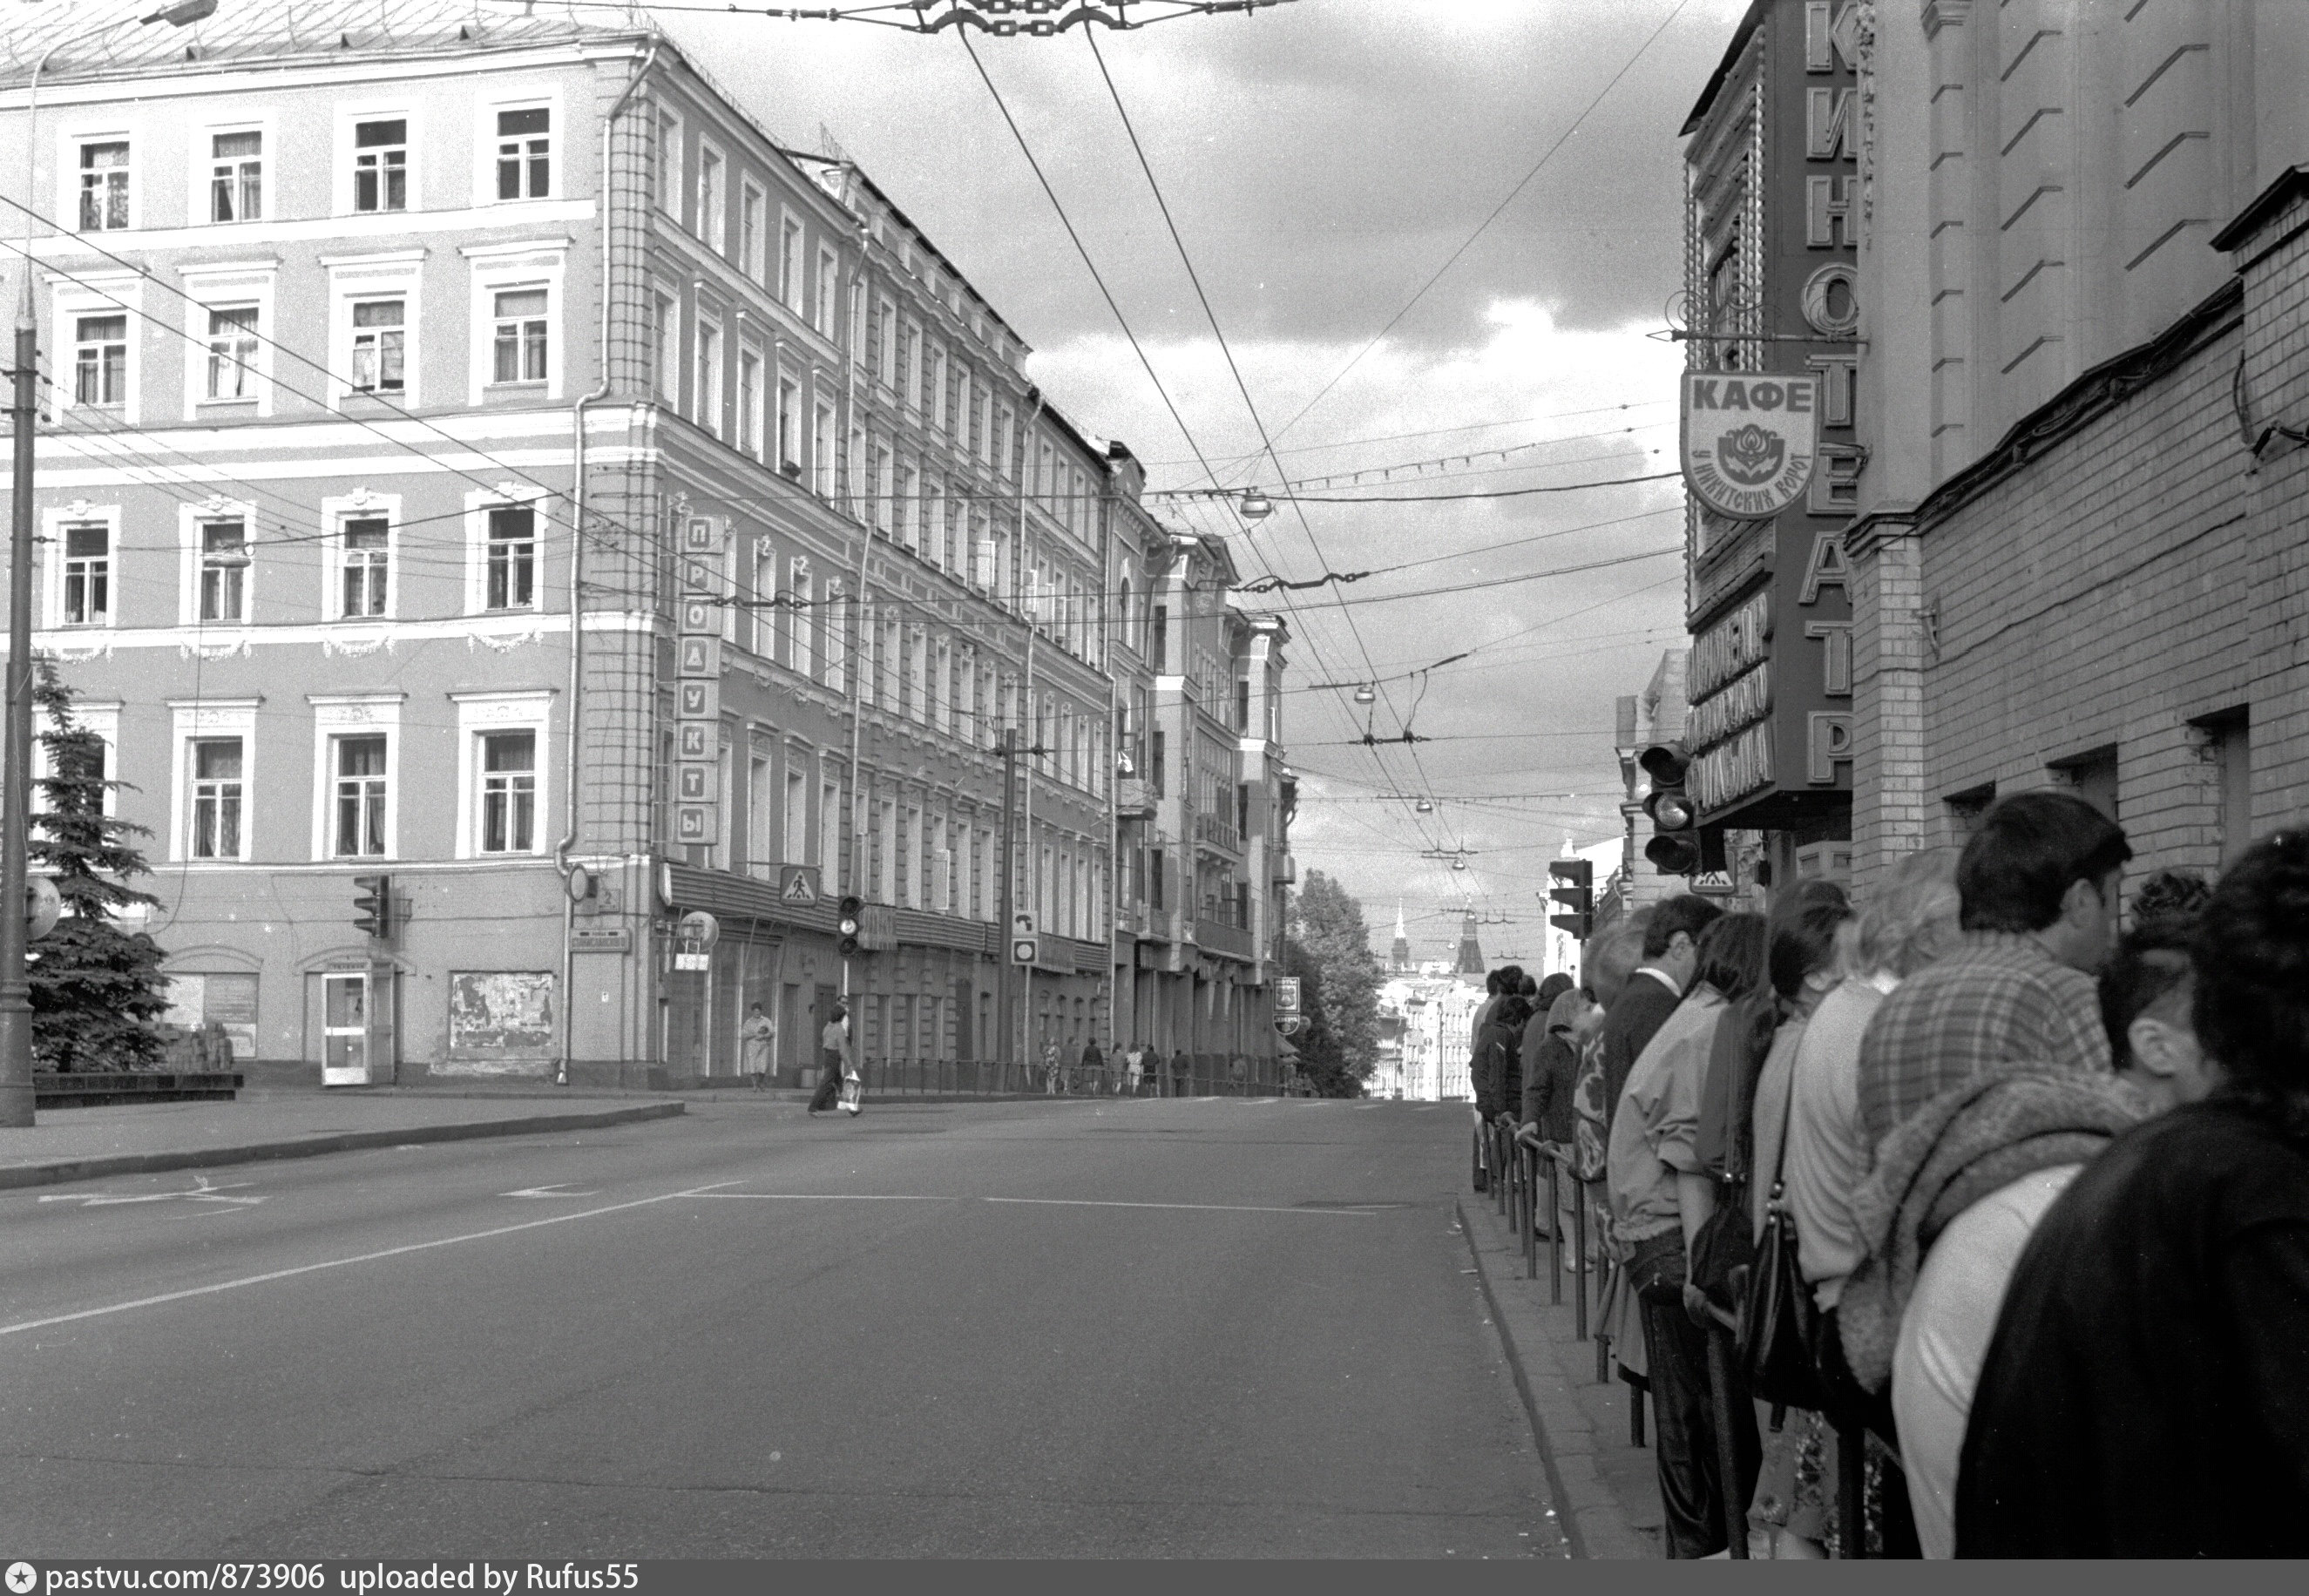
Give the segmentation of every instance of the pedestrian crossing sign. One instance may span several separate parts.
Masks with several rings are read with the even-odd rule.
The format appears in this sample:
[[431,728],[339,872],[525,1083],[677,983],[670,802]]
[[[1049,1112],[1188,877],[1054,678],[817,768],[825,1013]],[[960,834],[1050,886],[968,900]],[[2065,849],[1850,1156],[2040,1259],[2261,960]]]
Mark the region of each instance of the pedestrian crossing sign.
[[780,902],[784,904],[800,907],[814,906],[820,901],[818,867],[790,865],[781,867]]

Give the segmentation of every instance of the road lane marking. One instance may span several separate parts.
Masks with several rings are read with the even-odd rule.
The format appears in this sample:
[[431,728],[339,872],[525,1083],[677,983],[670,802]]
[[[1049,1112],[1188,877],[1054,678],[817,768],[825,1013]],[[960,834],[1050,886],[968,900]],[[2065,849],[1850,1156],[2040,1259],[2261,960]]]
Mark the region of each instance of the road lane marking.
[[599,1195],[597,1191],[571,1191],[564,1189],[567,1183],[556,1183],[551,1185],[523,1189],[498,1195],[503,1197],[531,1199],[555,1197],[575,1198]]
[[979,1200],[995,1203],[1245,1212],[1280,1213],[1307,1215],[1371,1217],[1378,1211],[1357,1209],[1311,1209],[1216,1204],[1059,1199],[1033,1199],[1011,1197],[987,1197]]
[[230,1197],[222,1194],[250,1186],[255,1182],[235,1182],[221,1186],[196,1174],[195,1188],[133,1195],[117,1195],[103,1193],[50,1194],[39,1197],[39,1203],[80,1203],[84,1209],[175,1201],[202,1202],[242,1206],[257,1204],[268,1200],[265,1196]]
[[736,1181],[726,1181],[575,1212],[397,1247],[351,1256],[292,1267],[110,1305],[4,1325],[0,1325],[1,1336],[241,1289],[331,1269],[341,1268],[585,1219],[710,1193]]
[[697,1194],[720,1200],[826,1201],[875,1201],[952,1203],[969,1200],[959,1196],[920,1195],[905,1195],[743,1193],[714,1191]]

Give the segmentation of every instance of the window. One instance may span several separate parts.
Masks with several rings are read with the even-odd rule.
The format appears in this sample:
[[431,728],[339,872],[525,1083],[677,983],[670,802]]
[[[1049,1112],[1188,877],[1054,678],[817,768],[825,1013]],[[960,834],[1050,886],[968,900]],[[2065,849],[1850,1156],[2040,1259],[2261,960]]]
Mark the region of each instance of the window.
[[494,293],[494,382],[499,384],[541,382],[547,380],[549,340],[548,290],[542,287],[500,291]]
[[80,185],[79,230],[85,232],[127,229],[130,224],[130,146],[126,140],[83,143],[80,147]]
[[332,853],[338,857],[379,856],[385,852],[386,755],[387,740],[384,736],[352,736],[334,738],[333,819]]
[[126,403],[127,316],[123,314],[76,317],[75,349],[75,403],[94,406],[119,406]]
[[501,201],[546,198],[551,194],[550,108],[540,107],[500,111],[497,114],[497,197]]
[[678,329],[678,303],[673,297],[661,292],[654,297],[653,331],[655,351],[655,374],[657,393],[661,399],[678,407],[679,399]]
[[659,158],[656,177],[656,200],[660,208],[678,218],[679,213],[682,134],[680,118],[670,110],[661,110],[658,120]]
[[696,347],[697,371],[694,393],[696,420],[708,430],[720,436],[722,429],[721,329],[718,324],[701,318],[696,330]]
[[763,433],[759,412],[763,400],[762,383],[762,358],[757,351],[741,348],[739,367],[737,444],[744,453],[759,457]]
[[109,529],[103,524],[67,525],[64,530],[63,623],[66,625],[100,625],[109,624]]
[[242,853],[243,746],[239,738],[198,738],[190,744],[189,759],[192,768],[190,853],[194,858],[238,858]]
[[536,820],[536,733],[532,729],[486,734],[482,738],[482,769],[480,827],[480,851],[483,853],[528,852],[533,849]]
[[775,464],[782,472],[791,477],[799,476],[800,451],[799,440],[799,384],[795,380],[781,376],[777,384],[777,407],[776,422],[777,455]]
[[764,272],[764,219],[765,195],[761,190],[748,180],[741,185],[739,260],[740,269],[749,280],[760,281]]
[[263,215],[263,186],[262,132],[243,131],[212,134],[211,220],[224,223],[260,220]]
[[404,300],[398,298],[356,301],[352,306],[351,376],[353,392],[366,393],[399,393],[404,391]]
[[835,436],[835,418],[833,408],[820,403],[815,410],[812,453],[817,491],[823,496],[831,498],[836,488]]
[[838,304],[838,262],[832,251],[821,251],[817,269],[817,326],[820,333],[829,338],[835,335]]
[[698,164],[695,223],[697,235],[717,251],[724,249],[723,211],[723,161],[720,152],[701,143]]
[[246,622],[246,574],[249,567],[245,522],[237,519],[202,522],[199,527],[198,617],[203,622]]
[[353,210],[361,213],[402,211],[408,208],[407,123],[405,117],[358,123],[355,127],[353,170]]
[[389,523],[384,517],[348,517],[342,527],[342,618],[380,617],[386,614],[389,573]]
[[806,773],[790,762],[784,782],[783,812],[783,857],[786,863],[798,864],[803,862],[808,836],[807,791],[808,779]]
[[212,400],[237,400],[255,398],[258,307],[248,306],[210,309],[209,315],[206,398]]
[[532,608],[535,607],[536,549],[533,511],[527,505],[493,506],[489,512],[485,608],[494,610]]
[[802,225],[789,216],[782,220],[776,294],[780,301],[797,312],[801,310],[804,236]]
[[944,347],[931,346],[927,357],[924,384],[926,389],[921,401],[927,424],[943,431],[949,427],[947,358]]

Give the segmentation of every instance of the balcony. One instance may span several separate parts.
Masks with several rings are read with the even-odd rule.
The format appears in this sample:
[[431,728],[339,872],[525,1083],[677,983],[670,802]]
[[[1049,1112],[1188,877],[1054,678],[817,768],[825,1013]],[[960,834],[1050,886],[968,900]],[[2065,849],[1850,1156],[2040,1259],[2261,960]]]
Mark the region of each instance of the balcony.
[[1159,794],[1144,780],[1132,777],[1118,778],[1116,784],[1116,802],[1120,817],[1126,818],[1139,816],[1151,817],[1155,812]]
[[1194,923],[1195,939],[1199,947],[1206,953],[1251,962],[1257,958],[1256,940],[1252,931],[1217,919],[1198,918]]
[[1195,835],[1198,842],[1238,854],[1241,852],[1241,840],[1239,833],[1222,815],[1206,812],[1195,815]]

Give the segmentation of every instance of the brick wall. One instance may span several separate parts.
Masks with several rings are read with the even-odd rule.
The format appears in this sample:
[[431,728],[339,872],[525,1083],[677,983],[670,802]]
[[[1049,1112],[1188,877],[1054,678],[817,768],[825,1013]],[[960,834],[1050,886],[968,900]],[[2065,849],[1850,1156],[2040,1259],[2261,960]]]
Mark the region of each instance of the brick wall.
[[[2248,577],[2253,651],[2251,686],[2253,824],[2257,834],[2309,818],[2309,450],[2280,435],[2267,435],[2249,495],[2254,549]],[[2244,282],[2244,363],[2239,387],[2255,436],[2274,426],[2309,429],[2309,200],[2298,196],[2237,248]]]
[[[2219,859],[2219,780],[2190,722],[2261,698],[2251,453],[2243,444],[2231,397],[2241,335],[2234,324],[2166,372],[1924,531],[1918,539],[1920,600],[1930,620],[1921,670],[1923,841],[1958,840],[1945,796],[1993,782],[1998,795],[2058,783],[2060,763],[2113,746],[2116,751],[2118,813],[2140,861],[2132,878],[2165,865],[2211,870]],[[1908,711],[1893,694],[1880,703],[1883,742]]]
[[1928,822],[1923,729],[1923,636],[1919,617],[1922,590],[1921,550],[1905,525],[1872,530],[1870,537],[1855,541],[1853,560],[1855,745],[1853,833],[1853,886],[1862,893],[1897,856],[1924,844]]

